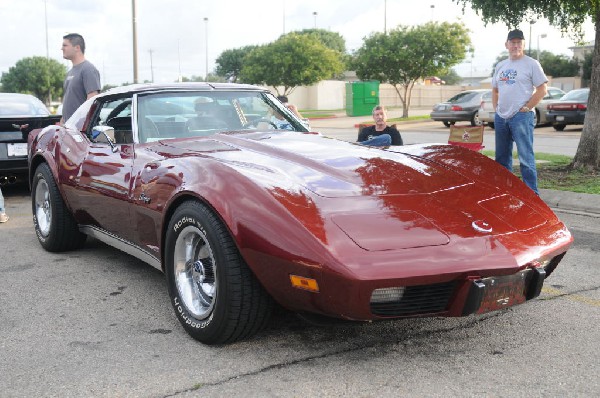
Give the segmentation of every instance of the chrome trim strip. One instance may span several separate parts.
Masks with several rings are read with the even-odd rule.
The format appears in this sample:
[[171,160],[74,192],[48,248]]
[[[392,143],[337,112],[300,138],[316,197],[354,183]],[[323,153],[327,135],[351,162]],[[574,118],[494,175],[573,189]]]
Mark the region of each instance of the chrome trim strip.
[[79,226],[79,230],[86,235],[91,236],[111,246],[137,258],[143,261],[162,272],[160,260],[154,256],[154,255],[135,244],[98,227],[89,225]]

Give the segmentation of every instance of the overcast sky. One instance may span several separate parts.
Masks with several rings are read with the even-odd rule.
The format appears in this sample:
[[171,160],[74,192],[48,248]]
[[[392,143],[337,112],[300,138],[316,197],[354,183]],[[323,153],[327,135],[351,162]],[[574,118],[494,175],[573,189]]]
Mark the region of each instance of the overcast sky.
[[[347,49],[351,51],[360,47],[364,38],[373,32],[392,28],[398,25],[418,25],[432,20],[453,22],[462,20],[472,32],[471,37],[475,50],[472,64],[464,63],[455,68],[462,75],[482,76],[489,74],[494,60],[503,50],[508,29],[502,24],[484,26],[480,19],[470,10],[463,16],[460,6],[451,0],[415,1],[411,0],[137,0],[137,17],[138,79],[165,82],[177,81],[178,76],[205,76],[207,60],[209,72],[214,69],[214,61],[224,50],[274,41],[283,33],[316,27],[340,33],[345,38]],[[5,72],[20,59],[33,56],[48,56],[62,62],[70,69],[70,63],[62,59],[61,47],[63,35],[74,32],[82,34],[86,41],[86,58],[96,65],[101,74],[102,84],[120,84],[133,81],[133,45],[132,0],[0,0],[1,32],[0,73]],[[572,56],[573,41],[542,20],[532,25],[528,22],[521,25],[529,44],[530,26],[532,39],[531,48],[536,50],[538,41],[541,50]],[[592,21],[586,23],[586,41],[594,40]]]

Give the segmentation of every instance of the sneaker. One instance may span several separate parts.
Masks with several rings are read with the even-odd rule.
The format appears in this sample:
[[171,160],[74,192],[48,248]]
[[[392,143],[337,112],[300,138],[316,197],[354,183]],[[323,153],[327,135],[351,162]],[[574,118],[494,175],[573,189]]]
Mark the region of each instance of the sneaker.
[[0,223],[4,223],[8,221],[9,219],[9,217],[4,213],[0,213]]

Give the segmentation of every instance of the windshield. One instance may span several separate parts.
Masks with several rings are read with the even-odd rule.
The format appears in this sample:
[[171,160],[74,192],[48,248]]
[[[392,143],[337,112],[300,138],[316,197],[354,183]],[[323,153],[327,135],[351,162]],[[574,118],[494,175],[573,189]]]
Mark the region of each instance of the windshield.
[[139,141],[142,143],[174,138],[206,136],[233,131],[262,130],[288,130],[306,132],[308,128],[286,108],[271,94],[265,92],[240,90],[238,91],[185,91],[156,93],[139,95],[137,105],[137,113],[139,133]]
[[563,101],[584,101],[584,102],[588,100],[589,92],[589,90],[572,90],[563,96],[560,100]]
[[29,95],[17,94],[0,94],[0,116],[48,116],[50,113],[43,103],[35,97]]

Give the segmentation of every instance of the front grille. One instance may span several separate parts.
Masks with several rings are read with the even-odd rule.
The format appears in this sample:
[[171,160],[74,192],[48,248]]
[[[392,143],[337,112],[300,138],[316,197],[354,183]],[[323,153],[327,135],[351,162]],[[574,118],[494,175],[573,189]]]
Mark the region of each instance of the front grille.
[[372,314],[385,317],[396,316],[404,316],[420,314],[435,313],[444,311],[447,307],[450,297],[454,291],[456,282],[438,283],[437,284],[414,286],[407,286],[403,296],[400,300],[384,302],[371,303],[370,307]]

